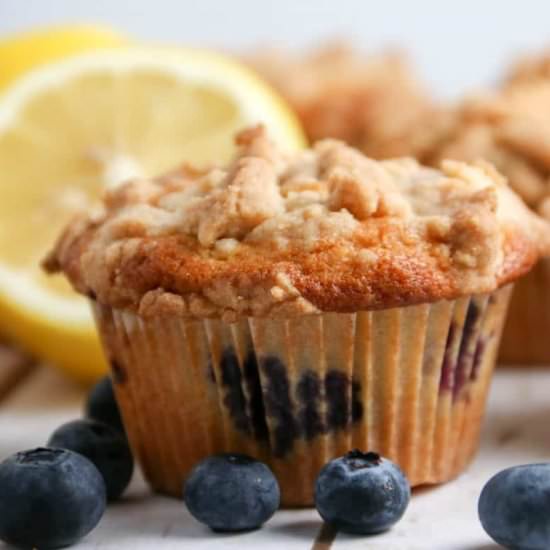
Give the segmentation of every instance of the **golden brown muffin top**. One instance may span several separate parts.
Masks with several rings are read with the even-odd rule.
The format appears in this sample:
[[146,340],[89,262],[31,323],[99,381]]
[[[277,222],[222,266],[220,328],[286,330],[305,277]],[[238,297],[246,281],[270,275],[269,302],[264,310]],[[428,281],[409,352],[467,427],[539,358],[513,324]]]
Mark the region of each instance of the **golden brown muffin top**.
[[436,136],[436,127],[432,124],[429,132],[418,133],[414,130],[418,125],[429,120],[441,123],[444,119],[434,116],[439,110],[422,86],[405,58],[397,52],[390,52],[368,56],[344,44],[335,43],[302,55],[294,54],[280,50],[267,50],[248,57],[246,61],[262,76],[281,93],[297,113],[311,142],[326,138],[340,139],[362,150],[366,154],[375,158],[390,158],[400,156],[421,154]]
[[219,317],[230,321],[242,316],[289,316],[331,311],[341,312],[393,307],[489,291],[524,274],[536,260],[542,247],[548,248],[548,225],[529,211],[490,165],[444,162],[440,171],[422,167],[412,158],[377,162],[337,140],[320,141],[312,149],[286,155],[276,148],[260,127],[239,134],[240,155],[228,166],[199,171],[187,167],[157,180],[137,180],[105,193],[103,211],[76,219],[67,229],[44,264],[51,271],[63,270],[77,290],[105,304],[136,310],[145,315],[181,314],[197,317]]
[[[482,158],[494,164],[498,170],[506,176],[511,186],[525,201],[530,207],[543,213],[550,210],[550,98],[550,79],[524,81],[507,86],[502,89],[475,95],[465,99],[447,119],[452,121],[447,127],[445,136],[441,136],[429,155],[423,157],[424,161],[435,165],[443,159],[451,158],[469,162]],[[417,131],[422,132],[420,126]]]

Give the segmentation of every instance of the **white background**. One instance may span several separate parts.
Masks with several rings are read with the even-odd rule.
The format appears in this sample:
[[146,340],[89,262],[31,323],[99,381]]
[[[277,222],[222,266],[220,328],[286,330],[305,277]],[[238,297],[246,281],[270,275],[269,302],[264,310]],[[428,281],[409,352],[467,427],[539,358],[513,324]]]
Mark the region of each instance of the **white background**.
[[34,26],[65,22],[88,21],[110,23],[140,37],[240,49],[266,43],[279,43],[290,46],[301,46],[313,43],[327,36],[349,37],[370,51],[389,45],[399,45],[410,51],[424,75],[440,93],[449,96],[456,95],[467,89],[485,84],[497,79],[503,66],[519,52],[550,46],[550,0],[463,0],[459,1],[431,0],[400,1],[392,0],[167,0],[0,0],[0,35]]

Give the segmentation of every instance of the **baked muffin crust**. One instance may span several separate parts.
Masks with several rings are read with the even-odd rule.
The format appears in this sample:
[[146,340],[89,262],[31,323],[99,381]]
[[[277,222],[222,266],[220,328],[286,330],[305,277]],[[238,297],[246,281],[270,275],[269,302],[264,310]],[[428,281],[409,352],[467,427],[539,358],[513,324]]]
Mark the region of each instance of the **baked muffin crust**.
[[277,149],[261,127],[242,132],[237,139],[242,151],[230,166],[198,171],[188,166],[157,180],[131,182],[106,192],[103,211],[78,218],[69,226],[44,264],[49,271],[64,271],[78,291],[111,306],[131,309],[143,315],[173,314],[234,320],[241,316],[290,316],[330,311],[341,312],[394,307],[491,291],[525,273],[548,246],[548,227],[511,192],[502,177],[487,163],[444,162],[440,171],[423,167],[410,158],[376,162],[337,140],[320,141],[312,149],[288,155]]

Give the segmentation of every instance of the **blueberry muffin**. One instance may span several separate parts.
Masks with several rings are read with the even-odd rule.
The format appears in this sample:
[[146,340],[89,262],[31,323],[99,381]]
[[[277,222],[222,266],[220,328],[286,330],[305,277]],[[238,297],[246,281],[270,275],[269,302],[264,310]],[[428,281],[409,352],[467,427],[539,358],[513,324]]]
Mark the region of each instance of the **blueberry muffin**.
[[[474,95],[463,101],[452,113],[453,123],[447,125],[446,133],[423,159],[428,164],[437,165],[444,159],[452,158],[470,162],[480,158],[490,161],[507,179],[510,185],[530,208],[550,220],[550,79],[545,72],[546,65],[542,58],[538,64],[534,60],[529,63],[525,62],[512,71],[507,83],[499,90]],[[503,362],[519,364],[550,363],[550,347],[547,342],[547,335],[550,330],[550,260],[542,259],[527,277],[518,283],[512,298],[508,319],[504,332],[500,358]]]
[[354,448],[374,450],[401,465],[414,485],[447,481],[461,472],[473,455],[512,283],[529,270],[548,245],[548,226],[523,204],[490,165],[444,162],[440,171],[422,167],[414,159],[375,161],[337,140],[320,141],[311,149],[288,155],[276,148],[260,127],[239,134],[240,155],[228,166],[199,170],[186,166],[157,180],[137,180],[106,192],[103,211],[73,221],[44,263],[49,271],[63,271],[78,291],[90,297],[107,355],[130,442],[148,480],[159,491],[180,496],[183,480],[197,460],[221,451],[247,453],[268,463],[279,479],[284,506],[311,505],[315,477],[326,462]]
[[508,70],[503,80],[505,86],[540,80],[550,80],[550,48],[547,48],[539,53],[523,55],[516,60]]
[[[419,157],[426,151],[445,129],[448,123],[445,110],[437,106],[404,56],[398,51],[389,51],[369,56],[345,43],[327,43],[323,47],[300,54],[277,49],[259,51],[244,60],[273,86],[288,102],[298,115],[311,142],[326,138],[334,138],[342,140],[374,158],[391,158],[405,155]],[[422,132],[416,131],[420,124],[423,128]]]

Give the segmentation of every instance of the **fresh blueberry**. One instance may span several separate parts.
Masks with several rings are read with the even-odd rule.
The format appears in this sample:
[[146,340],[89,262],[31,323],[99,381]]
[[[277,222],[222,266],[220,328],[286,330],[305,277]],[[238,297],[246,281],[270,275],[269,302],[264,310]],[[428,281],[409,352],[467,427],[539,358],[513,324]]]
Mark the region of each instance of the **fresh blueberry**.
[[354,450],[326,464],[318,476],[315,491],[315,505],[322,518],[344,532],[360,534],[373,534],[387,530],[403,516],[410,499],[410,485],[402,471],[393,463],[372,452],[364,453]]
[[91,391],[87,400],[85,413],[87,417],[104,423],[116,428],[121,431],[125,431],[110,377],[106,376],[97,383]]
[[481,493],[478,505],[479,518],[485,531],[499,544],[507,548],[519,548],[527,550],[549,550],[550,544],[550,464],[533,464],[513,467],[503,470],[490,479],[484,487]]
[[184,486],[184,501],[191,514],[199,521],[217,531],[240,531],[258,528],[272,516],[279,506],[280,492],[278,484],[271,470],[263,463],[244,455],[234,454],[223,454],[209,457],[197,464],[191,472]]
[[127,487],[132,477],[134,464],[132,455],[126,437],[114,428],[106,424],[93,420],[75,420],[59,427],[48,440],[48,446],[67,449],[78,453],[84,456],[92,462],[103,476],[106,487],[108,500],[113,501],[119,498]]
[[106,491],[102,476],[94,465],[85,457],[67,450],[50,448],[39,448],[17,453],[0,464],[0,539],[15,546],[26,548],[51,549],[71,545],[87,534],[97,525],[103,514],[106,506]]

